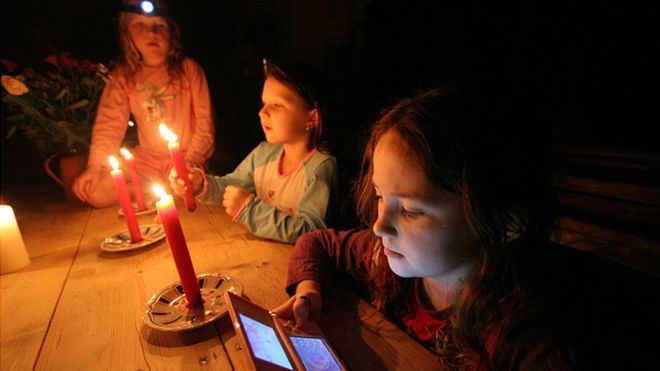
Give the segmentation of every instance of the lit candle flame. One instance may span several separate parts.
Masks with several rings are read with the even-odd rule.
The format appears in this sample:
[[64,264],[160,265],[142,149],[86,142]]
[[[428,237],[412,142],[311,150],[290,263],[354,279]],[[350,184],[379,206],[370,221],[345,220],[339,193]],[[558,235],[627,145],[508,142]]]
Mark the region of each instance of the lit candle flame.
[[109,159],[110,165],[111,165],[113,170],[115,170],[115,171],[119,169],[119,163],[117,159],[113,156],[110,156]]
[[130,160],[133,156],[130,151],[125,148],[121,148],[120,151],[120,152],[122,155],[126,160]]
[[178,136],[171,131],[164,123],[159,124],[159,129],[162,136],[169,142],[173,142],[178,140]]
[[157,184],[154,184],[152,187],[152,191],[160,198],[162,198],[166,196],[167,194],[163,187]]

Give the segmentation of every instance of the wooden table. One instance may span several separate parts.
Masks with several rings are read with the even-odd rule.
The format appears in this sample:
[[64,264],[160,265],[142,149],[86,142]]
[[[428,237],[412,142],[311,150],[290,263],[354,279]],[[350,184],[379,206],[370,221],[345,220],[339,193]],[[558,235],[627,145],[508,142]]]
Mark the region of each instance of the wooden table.
[[[151,296],[179,279],[168,245],[164,242],[133,252],[109,253],[100,249],[101,240],[127,228],[116,207],[95,209],[68,201],[58,191],[35,189],[3,191],[3,202],[12,206],[32,261],[28,267],[1,276],[0,308],[1,340],[1,370],[216,370],[245,369],[235,335],[226,316],[208,326],[181,332],[166,332],[155,330],[145,325],[142,318],[146,303]],[[291,245],[255,238],[243,227],[232,223],[220,207],[202,205],[192,214],[180,206],[179,212],[191,255],[197,274],[219,272],[237,278],[244,286],[244,296],[266,308],[276,307],[288,298],[284,290]],[[435,357],[353,294],[328,301],[319,324],[346,363],[354,370],[411,369],[423,370],[438,368]],[[154,214],[138,217],[141,224],[153,223]]]

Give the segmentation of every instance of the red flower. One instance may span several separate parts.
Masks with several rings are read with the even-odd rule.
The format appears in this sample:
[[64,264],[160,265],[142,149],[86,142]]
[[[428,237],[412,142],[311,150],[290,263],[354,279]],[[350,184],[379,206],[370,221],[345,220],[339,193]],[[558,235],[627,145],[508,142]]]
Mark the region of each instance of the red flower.
[[45,56],[44,61],[45,61],[55,66],[58,66],[58,59],[56,55],[50,55],[46,57]]
[[2,59],[2,64],[11,72],[13,72],[18,66],[19,65],[15,62],[8,60]]
[[95,71],[96,67],[96,65],[90,61],[86,59],[81,62],[80,63],[80,70],[84,72],[91,72]]
[[66,52],[60,54],[59,59],[59,64],[62,69],[69,70],[77,68],[79,66],[80,62],[73,57],[70,53]]

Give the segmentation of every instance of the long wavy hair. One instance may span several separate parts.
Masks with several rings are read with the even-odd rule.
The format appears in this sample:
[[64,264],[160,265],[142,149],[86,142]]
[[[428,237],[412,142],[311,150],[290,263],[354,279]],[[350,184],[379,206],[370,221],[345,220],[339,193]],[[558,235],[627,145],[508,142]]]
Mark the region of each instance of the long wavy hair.
[[[451,319],[451,340],[439,354],[447,367],[468,360],[479,363],[487,361],[487,336],[504,328],[513,321],[516,309],[530,297],[535,252],[547,244],[552,218],[553,199],[549,179],[548,168],[544,166],[545,153],[535,141],[517,142],[525,127],[532,124],[511,114],[515,108],[508,110],[502,107],[496,96],[464,87],[427,90],[403,100],[383,112],[371,129],[361,166],[359,179],[354,186],[358,214],[364,226],[372,226],[377,218],[377,205],[372,183],[374,148],[386,132],[395,131],[401,139],[401,146],[414,161],[418,162],[430,181],[435,185],[460,196],[467,221],[479,244],[479,255],[475,270],[465,278],[461,289],[455,296],[455,311]],[[416,278],[400,278],[391,271],[383,254],[376,254],[378,260],[371,279],[375,289],[374,297],[375,305],[394,321],[409,309],[408,299]]]
[[[133,81],[136,74],[141,67],[142,58],[141,54],[134,44],[130,34],[129,22],[133,13],[121,11],[118,17],[118,33],[119,43],[122,51],[115,66],[124,70],[128,81]],[[185,57],[183,52],[180,29],[178,25],[172,18],[164,16],[169,28],[170,36],[170,50],[167,56],[166,61],[168,72],[172,79],[177,79],[183,74],[183,61]]]

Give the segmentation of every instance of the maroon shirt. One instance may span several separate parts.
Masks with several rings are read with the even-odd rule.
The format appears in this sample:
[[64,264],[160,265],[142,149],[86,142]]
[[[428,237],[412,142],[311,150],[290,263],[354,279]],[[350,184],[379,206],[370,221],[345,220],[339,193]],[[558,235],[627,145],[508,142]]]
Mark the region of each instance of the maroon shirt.
[[[355,230],[340,231],[327,229],[315,231],[302,236],[298,239],[291,255],[286,290],[292,296],[299,282],[310,279],[318,282],[325,287],[332,287],[338,272],[350,276],[360,282],[367,282],[372,265],[372,257],[378,238],[371,230]],[[477,367],[481,370],[495,369],[500,370],[572,370],[577,368],[573,353],[557,335],[555,324],[547,321],[545,317],[536,315],[530,311],[530,315],[502,332],[488,335],[486,344],[491,364]],[[389,318],[414,338],[433,351],[436,351],[437,334],[447,331],[449,319],[453,314],[453,308],[437,312],[420,300],[418,280],[414,290],[410,292],[410,310],[398,318]]]

